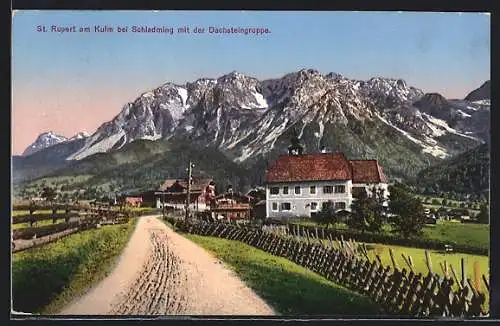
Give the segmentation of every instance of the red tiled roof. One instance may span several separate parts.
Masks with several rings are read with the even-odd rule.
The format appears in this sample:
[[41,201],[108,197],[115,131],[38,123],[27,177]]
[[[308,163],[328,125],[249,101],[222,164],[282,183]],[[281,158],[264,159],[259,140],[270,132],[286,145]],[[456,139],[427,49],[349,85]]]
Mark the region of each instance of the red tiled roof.
[[348,161],[342,153],[314,153],[316,154],[294,155],[283,155],[270,166],[266,174],[266,182],[270,183],[277,182],[310,181],[335,180],[348,180],[352,179],[352,174],[351,167]]
[[386,183],[387,181],[382,169],[376,160],[349,160],[352,167],[353,183],[377,183],[381,182]]

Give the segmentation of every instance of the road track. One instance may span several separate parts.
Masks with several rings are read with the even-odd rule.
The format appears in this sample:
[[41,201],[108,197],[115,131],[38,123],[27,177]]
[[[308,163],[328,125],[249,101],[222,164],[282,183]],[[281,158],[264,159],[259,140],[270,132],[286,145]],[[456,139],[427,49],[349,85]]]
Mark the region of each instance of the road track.
[[146,216],[139,219],[136,229],[113,272],[82,297],[77,299],[59,313],[65,315],[275,315],[274,310],[268,305],[231,272],[222,262],[199,246],[176,233],[154,216]]

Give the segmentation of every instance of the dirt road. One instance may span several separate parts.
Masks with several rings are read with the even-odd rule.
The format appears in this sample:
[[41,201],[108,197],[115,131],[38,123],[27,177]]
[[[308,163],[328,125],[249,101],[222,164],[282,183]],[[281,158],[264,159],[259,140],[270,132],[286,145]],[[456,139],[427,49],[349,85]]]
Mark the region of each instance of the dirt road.
[[139,219],[138,224],[114,271],[85,295],[69,305],[59,314],[70,315],[124,315],[128,314],[139,315],[275,315],[273,309],[247,287],[226,267],[216,258],[197,245],[174,232],[155,217],[147,216]]

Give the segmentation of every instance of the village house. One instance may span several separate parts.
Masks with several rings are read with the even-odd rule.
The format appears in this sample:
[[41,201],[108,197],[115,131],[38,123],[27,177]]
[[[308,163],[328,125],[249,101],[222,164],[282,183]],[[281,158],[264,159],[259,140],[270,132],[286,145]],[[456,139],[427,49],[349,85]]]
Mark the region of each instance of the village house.
[[271,164],[266,172],[265,180],[266,184],[266,217],[275,219],[290,218],[306,218],[320,211],[331,200],[335,209],[350,211],[350,207],[357,193],[364,191],[369,195],[373,186],[384,189],[386,198],[388,194],[388,184],[382,169],[376,160],[348,160],[343,153],[328,153],[323,150],[319,153],[303,154],[303,148],[299,143],[298,138],[295,136],[289,149],[289,154],[280,156],[275,162]]
[[[154,193],[155,195],[155,207],[158,208],[167,207],[181,210],[186,208],[187,196],[187,181],[182,179],[166,179]],[[207,196],[214,191],[214,184],[212,178],[198,178],[194,177],[190,189],[190,210],[197,211],[203,211],[210,208],[210,203],[206,200],[211,196]]]
[[251,218],[251,205],[252,197],[239,192],[233,192],[232,187],[228,187],[228,189],[223,193],[216,196],[214,201],[210,209],[212,213],[213,217],[219,218],[226,218],[230,220],[247,220]]
[[143,202],[142,197],[124,197],[124,198],[123,202],[125,206],[136,207],[141,207],[141,206]]

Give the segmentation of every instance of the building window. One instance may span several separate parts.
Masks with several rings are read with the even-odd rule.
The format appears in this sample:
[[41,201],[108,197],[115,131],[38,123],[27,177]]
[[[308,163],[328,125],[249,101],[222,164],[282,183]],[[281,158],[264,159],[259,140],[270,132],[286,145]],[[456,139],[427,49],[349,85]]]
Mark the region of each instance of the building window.
[[316,194],[316,186],[310,186],[310,194]]
[[278,203],[274,202],[272,204],[272,211],[278,211]]
[[339,186],[335,186],[335,193],[345,193],[345,186],[343,185],[337,185]]
[[295,194],[301,194],[301,190],[300,186],[296,186],[295,189]]
[[344,210],[346,209],[346,203],[344,202],[336,202],[335,205],[335,209]]
[[310,210],[312,211],[316,211],[318,207],[318,203],[316,202],[311,202],[310,206]]
[[333,193],[333,186],[324,186],[323,189],[323,193],[328,194]]
[[270,190],[270,194],[273,195],[278,195],[279,193],[279,187],[271,187]]
[[328,209],[328,207],[333,203],[329,201],[327,202],[323,202],[322,205],[322,210],[324,210]]
[[289,203],[281,203],[281,210],[284,211],[290,211],[291,209],[291,204]]
[[284,186],[283,189],[283,194],[288,194],[289,192],[289,190],[288,186]]

